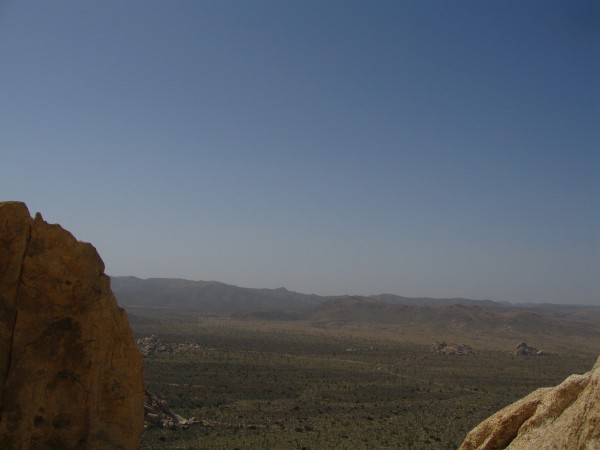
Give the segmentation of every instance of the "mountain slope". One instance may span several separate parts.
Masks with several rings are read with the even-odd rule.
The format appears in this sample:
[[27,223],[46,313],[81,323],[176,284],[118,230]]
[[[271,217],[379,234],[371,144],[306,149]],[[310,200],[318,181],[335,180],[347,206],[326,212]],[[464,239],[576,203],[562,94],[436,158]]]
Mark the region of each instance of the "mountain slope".
[[[322,324],[342,324],[365,323],[392,325],[402,327],[423,327],[431,330],[451,332],[519,332],[570,335],[600,336],[600,308],[588,307],[588,322],[555,318],[550,314],[535,312],[516,307],[489,306],[485,301],[478,304],[447,304],[443,302],[435,306],[411,304],[405,305],[384,303],[373,298],[355,296],[328,300],[306,314],[305,319]],[[596,317],[595,323],[591,323],[591,315]]]
[[120,304],[129,309],[137,307],[165,308],[202,314],[236,315],[237,317],[270,320],[307,320],[324,325],[331,324],[371,323],[407,327],[422,327],[432,330],[458,332],[480,331],[519,332],[530,332],[551,334],[600,336],[600,307],[569,305],[515,305],[487,300],[414,298],[386,294],[375,296],[350,296],[328,297],[293,292],[284,288],[272,289],[245,288],[214,281],[197,281],[163,278],[140,279],[135,277],[113,277],[111,282],[112,288]]
[[120,303],[125,306],[163,307],[194,310],[212,314],[222,314],[245,313],[253,311],[278,311],[293,312],[309,309],[319,304],[323,298],[315,295],[302,294],[290,291],[284,288],[272,289],[260,289],[244,288],[213,281],[193,281],[181,279],[158,278],[144,279],[133,277],[112,277],[111,286]]

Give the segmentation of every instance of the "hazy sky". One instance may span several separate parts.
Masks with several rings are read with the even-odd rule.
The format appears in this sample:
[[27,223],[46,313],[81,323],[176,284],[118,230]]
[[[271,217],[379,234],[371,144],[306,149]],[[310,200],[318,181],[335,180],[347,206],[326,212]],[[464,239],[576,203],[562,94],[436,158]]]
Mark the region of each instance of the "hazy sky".
[[110,275],[158,276],[221,281],[248,287],[280,287],[317,294],[376,294],[386,292],[409,296],[458,296],[518,302],[600,303],[600,4],[595,1],[352,1],[348,0],[50,1],[0,1],[0,198],[24,200],[30,208],[96,246]]

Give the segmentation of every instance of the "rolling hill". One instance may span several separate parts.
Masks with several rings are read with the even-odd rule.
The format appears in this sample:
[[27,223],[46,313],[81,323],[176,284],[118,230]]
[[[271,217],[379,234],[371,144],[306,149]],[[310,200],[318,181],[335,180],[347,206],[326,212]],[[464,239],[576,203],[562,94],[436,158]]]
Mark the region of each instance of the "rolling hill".
[[600,307],[596,306],[542,304],[514,305],[509,303],[459,298],[438,299],[430,298],[413,298],[387,294],[372,296],[333,296],[329,297],[293,292],[284,288],[272,289],[245,288],[214,281],[193,281],[181,279],[161,278],[142,279],[134,277],[112,277],[111,286],[120,304],[133,313],[139,308],[157,308],[201,314],[233,315],[238,318],[269,320],[305,320],[321,326],[351,324],[377,324],[416,329],[458,332],[538,333],[600,337]]
[[261,289],[245,288],[214,281],[193,281],[181,279],[163,278],[142,279],[134,277],[111,277],[111,287],[120,304],[126,307],[144,307],[167,308],[198,311],[207,314],[223,314],[244,313],[256,311],[275,311],[294,312],[309,309],[321,303],[323,298],[316,295],[307,295],[290,291],[284,288],[272,289]]

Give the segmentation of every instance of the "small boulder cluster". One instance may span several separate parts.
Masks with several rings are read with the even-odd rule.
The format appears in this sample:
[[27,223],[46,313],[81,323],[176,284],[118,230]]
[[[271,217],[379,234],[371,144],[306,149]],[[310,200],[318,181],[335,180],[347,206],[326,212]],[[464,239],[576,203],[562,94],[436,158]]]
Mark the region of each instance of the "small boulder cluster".
[[185,342],[177,344],[170,344],[166,343],[156,335],[151,335],[136,340],[136,344],[140,352],[144,356],[153,356],[159,353],[177,353],[182,352],[197,351],[201,349],[200,345],[195,342]]
[[525,356],[537,356],[544,355],[544,352],[535,347],[531,346],[528,346],[526,342],[522,342],[516,345],[514,352],[513,351],[514,355]]
[[151,356],[163,352],[167,352],[171,353],[173,351],[172,347],[166,344],[163,340],[159,338],[155,335],[151,335],[136,340],[136,344],[140,352],[144,356]]
[[439,354],[452,355],[464,355],[469,354],[474,352],[472,348],[465,344],[460,344],[441,342],[436,342],[431,346],[431,350],[435,353]]

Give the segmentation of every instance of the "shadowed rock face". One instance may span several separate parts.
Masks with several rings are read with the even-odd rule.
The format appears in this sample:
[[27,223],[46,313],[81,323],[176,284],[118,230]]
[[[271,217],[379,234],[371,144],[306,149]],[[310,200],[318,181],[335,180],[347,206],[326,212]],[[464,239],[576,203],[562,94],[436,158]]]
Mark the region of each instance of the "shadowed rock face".
[[59,226],[46,223],[39,214],[32,220],[25,204],[18,202],[0,202],[0,449],[137,449],[143,427],[143,380],[141,356],[136,348],[125,313],[118,307],[111,291],[109,278],[104,274],[104,265],[93,246],[76,240],[70,233]]
[[524,449],[600,449],[600,357],[592,370],[585,375],[572,375],[556,387],[539,389],[520,400],[494,414],[469,432],[461,446],[460,450]]

